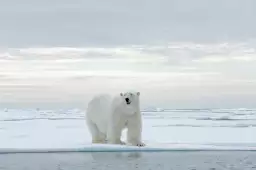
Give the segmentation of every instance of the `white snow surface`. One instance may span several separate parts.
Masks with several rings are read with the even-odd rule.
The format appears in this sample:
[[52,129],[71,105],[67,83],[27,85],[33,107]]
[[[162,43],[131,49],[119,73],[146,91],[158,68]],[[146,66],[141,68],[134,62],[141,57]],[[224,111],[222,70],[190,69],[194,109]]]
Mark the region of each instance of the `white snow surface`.
[[[256,109],[213,109],[169,110],[156,110],[148,111],[146,110],[142,111],[143,117],[143,140],[147,145],[145,149],[155,148],[170,149],[181,149],[185,150],[192,149],[225,149],[256,150]],[[130,147],[124,146],[105,145],[95,144],[91,144],[91,138],[85,122],[85,111],[77,109],[67,110],[26,110],[2,109],[0,112],[0,152],[9,152],[18,150],[29,151],[37,150],[46,151],[54,150],[59,151],[83,150],[92,151],[94,148],[100,150],[115,148],[121,149]],[[122,138],[125,140],[125,132],[124,130]],[[137,149],[138,147],[131,147]]]

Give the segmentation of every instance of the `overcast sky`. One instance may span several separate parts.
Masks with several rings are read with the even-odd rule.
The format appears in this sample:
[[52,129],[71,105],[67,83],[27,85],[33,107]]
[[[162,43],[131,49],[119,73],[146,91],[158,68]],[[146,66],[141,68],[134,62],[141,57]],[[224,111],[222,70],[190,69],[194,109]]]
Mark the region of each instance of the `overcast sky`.
[[9,0],[0,2],[0,101],[2,106],[11,107],[21,106],[38,107],[50,106],[61,107],[85,107],[89,99],[96,93],[105,92],[117,93],[128,89],[141,91],[142,107],[153,106],[175,108],[208,108],[255,107],[256,95],[256,23],[254,22],[256,14],[256,0],[161,0],[136,0],[122,1],[118,0],[100,1],[78,0],[46,0],[42,1],[28,0]]

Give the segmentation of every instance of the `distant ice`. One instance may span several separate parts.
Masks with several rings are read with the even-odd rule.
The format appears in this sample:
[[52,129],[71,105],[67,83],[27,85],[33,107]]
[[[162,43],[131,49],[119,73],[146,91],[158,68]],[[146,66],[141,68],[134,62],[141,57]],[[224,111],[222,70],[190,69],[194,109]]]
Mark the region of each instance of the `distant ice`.
[[[151,111],[143,111],[143,139],[148,146],[147,149],[157,148],[182,149],[256,149],[256,110],[250,109],[217,109],[213,110],[209,109],[181,110],[156,109]],[[2,109],[0,112],[0,151],[24,150],[28,149],[33,150],[79,150],[83,149],[88,151],[92,149],[103,148],[99,145],[91,145],[91,139],[85,123],[84,111],[78,109],[64,110],[46,110],[34,109],[26,110]],[[125,130],[122,137],[125,141]],[[104,147],[111,149],[109,145]]]

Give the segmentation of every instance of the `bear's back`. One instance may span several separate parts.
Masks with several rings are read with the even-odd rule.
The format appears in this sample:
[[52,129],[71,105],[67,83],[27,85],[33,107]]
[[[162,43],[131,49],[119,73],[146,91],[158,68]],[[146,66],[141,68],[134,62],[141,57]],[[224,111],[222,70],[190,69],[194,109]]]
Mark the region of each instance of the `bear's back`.
[[106,107],[108,107],[112,101],[112,96],[111,96],[107,94],[98,94],[100,95],[95,95],[88,104],[88,108],[89,110],[92,109],[98,109],[102,108],[106,109]]

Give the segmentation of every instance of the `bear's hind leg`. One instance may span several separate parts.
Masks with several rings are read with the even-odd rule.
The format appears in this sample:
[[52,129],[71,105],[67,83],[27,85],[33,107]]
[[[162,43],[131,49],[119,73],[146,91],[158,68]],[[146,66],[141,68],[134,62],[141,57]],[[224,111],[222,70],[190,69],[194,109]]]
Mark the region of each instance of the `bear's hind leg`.
[[100,132],[96,125],[97,124],[94,124],[91,120],[87,119],[86,118],[87,125],[89,130],[91,134],[92,139],[92,143],[106,143],[106,135]]

